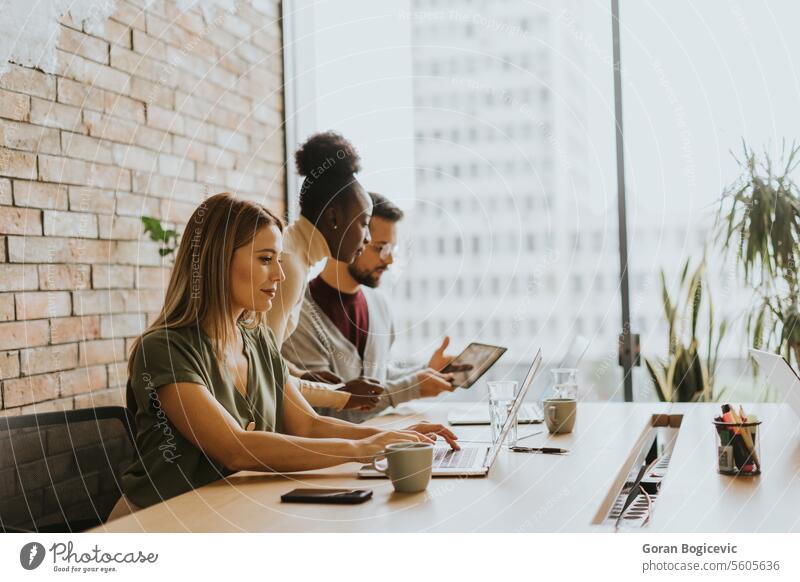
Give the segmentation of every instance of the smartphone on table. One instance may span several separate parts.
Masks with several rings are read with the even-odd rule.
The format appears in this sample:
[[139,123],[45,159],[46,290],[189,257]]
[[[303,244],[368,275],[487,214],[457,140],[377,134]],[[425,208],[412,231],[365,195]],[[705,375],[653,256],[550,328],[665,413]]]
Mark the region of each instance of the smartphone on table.
[[299,488],[291,491],[281,496],[281,502],[306,503],[349,504],[357,504],[362,503],[370,499],[373,493],[372,490],[360,489],[309,489]]

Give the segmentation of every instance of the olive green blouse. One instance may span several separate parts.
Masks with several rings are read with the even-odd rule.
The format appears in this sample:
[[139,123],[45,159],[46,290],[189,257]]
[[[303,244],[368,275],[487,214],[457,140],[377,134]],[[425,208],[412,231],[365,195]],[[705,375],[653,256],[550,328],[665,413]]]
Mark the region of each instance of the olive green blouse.
[[179,433],[162,410],[158,396],[158,387],[183,381],[205,386],[244,430],[282,432],[284,384],[288,376],[286,366],[277,348],[274,336],[270,330],[262,326],[249,331],[241,325],[249,366],[246,398],[237,390],[229,372],[220,366],[213,352],[211,340],[199,327],[160,329],[145,334],[134,358],[130,381],[136,404],[136,431],[137,459],[122,474],[122,489],[132,503],[144,507],[183,493],[229,475],[231,471],[212,460]]

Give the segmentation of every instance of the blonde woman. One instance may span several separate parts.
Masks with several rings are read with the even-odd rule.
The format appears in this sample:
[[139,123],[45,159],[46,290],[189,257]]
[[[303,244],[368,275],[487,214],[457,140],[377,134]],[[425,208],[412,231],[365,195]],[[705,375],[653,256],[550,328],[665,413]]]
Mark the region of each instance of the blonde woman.
[[401,441],[432,442],[439,434],[457,449],[454,435],[440,424],[421,423],[404,430],[385,431],[317,415],[300,393],[277,348],[273,334],[265,325],[265,316],[284,276],[280,261],[283,223],[265,207],[221,193],[204,201],[190,217],[177,254],[161,314],[132,347],[129,365],[130,384],[135,403],[138,458],[122,475],[123,496],[111,512],[110,519],[186,492],[241,470],[288,472],[322,468],[349,462],[368,462],[388,444]]

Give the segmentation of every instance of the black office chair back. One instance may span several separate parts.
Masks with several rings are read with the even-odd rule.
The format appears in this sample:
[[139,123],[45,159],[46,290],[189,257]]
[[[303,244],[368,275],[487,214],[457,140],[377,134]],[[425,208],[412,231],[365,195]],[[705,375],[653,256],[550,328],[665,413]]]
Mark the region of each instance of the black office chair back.
[[0,418],[0,531],[70,532],[81,531],[103,523],[121,495],[120,477],[124,469],[133,461],[135,454],[133,418],[125,407],[101,407]]

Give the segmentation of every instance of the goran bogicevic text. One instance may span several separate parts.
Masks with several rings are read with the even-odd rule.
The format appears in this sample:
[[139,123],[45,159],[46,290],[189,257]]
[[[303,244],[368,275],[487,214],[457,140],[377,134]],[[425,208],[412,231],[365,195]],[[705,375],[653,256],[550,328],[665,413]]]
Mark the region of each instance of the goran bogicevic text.
[[644,554],[692,554],[699,557],[709,554],[738,554],[738,546],[731,544],[720,545],[702,544],[694,545],[685,543],[680,545],[663,545],[645,544],[641,547]]

